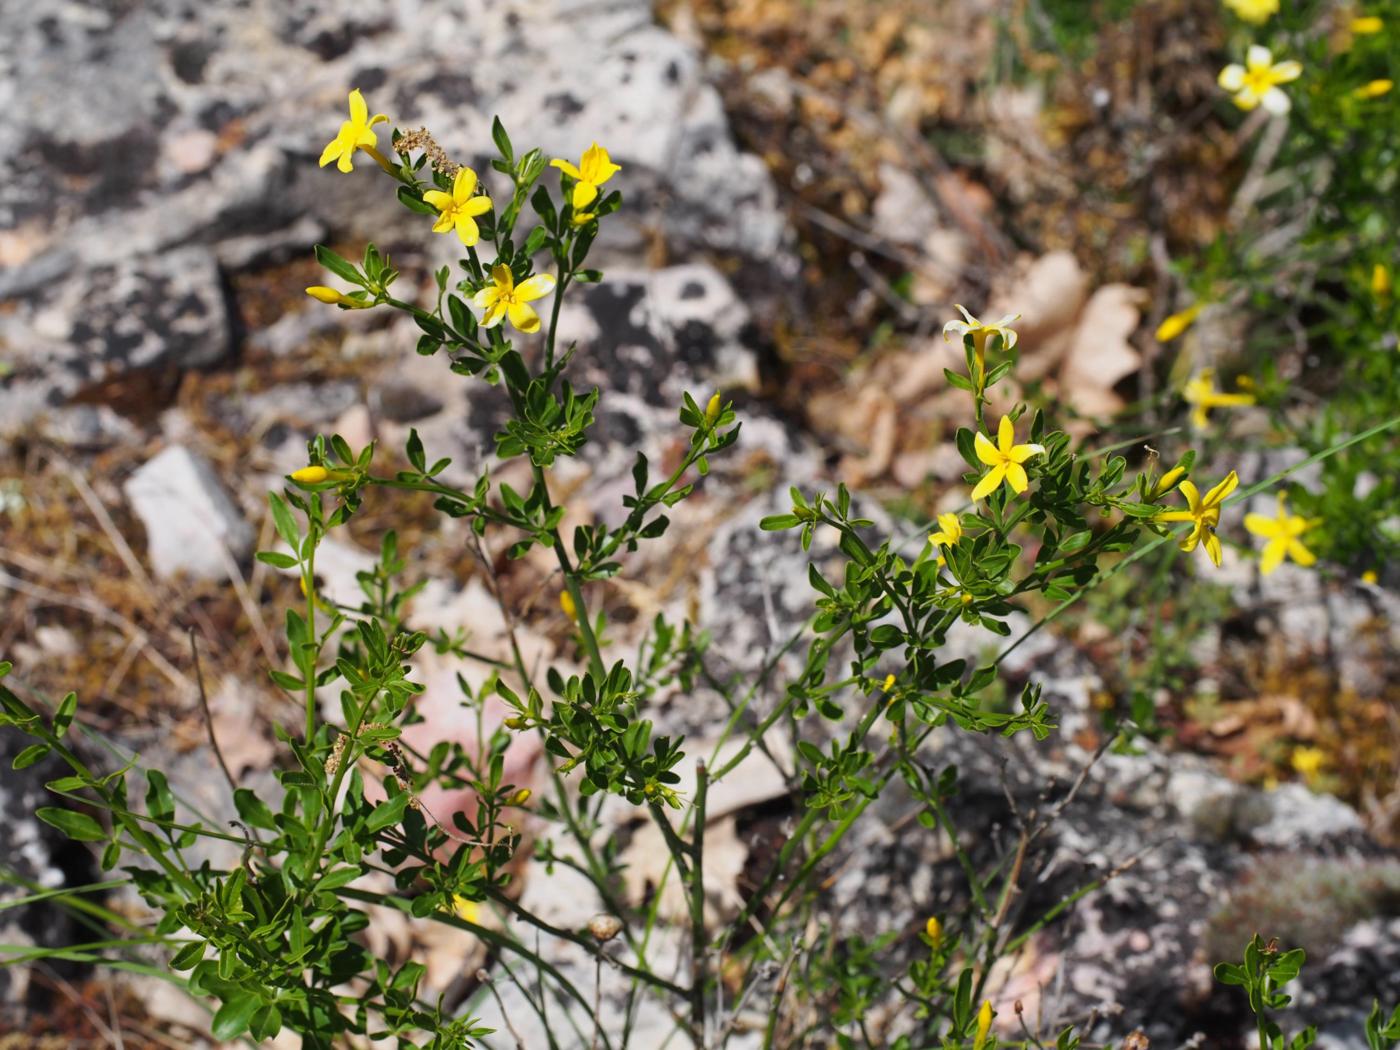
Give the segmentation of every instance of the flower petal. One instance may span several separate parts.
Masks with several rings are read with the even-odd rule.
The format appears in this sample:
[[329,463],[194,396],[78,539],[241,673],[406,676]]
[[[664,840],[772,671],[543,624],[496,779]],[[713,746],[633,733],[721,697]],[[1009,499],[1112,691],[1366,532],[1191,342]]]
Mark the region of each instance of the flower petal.
[[1278,87],[1271,87],[1263,95],[1260,101],[1264,109],[1273,115],[1280,116],[1288,113],[1291,107],[1291,101],[1288,95]]
[[1275,519],[1256,513],[1249,513],[1244,516],[1244,525],[1247,531],[1255,535],[1268,539],[1275,539],[1280,533],[1280,523]]
[[472,301],[475,306],[483,310],[489,310],[499,297],[499,290],[493,286],[487,286],[476,293],[473,297]]
[[526,303],[516,301],[508,307],[510,322],[519,330],[528,334],[537,332],[541,326],[540,318],[535,310]]
[[1229,494],[1238,486],[1239,480],[1237,472],[1232,470],[1221,482],[1208,491],[1202,502],[1203,507],[1214,508],[1218,507]]
[[368,119],[368,110],[366,102],[362,94],[357,88],[348,93],[348,106],[351,121],[358,126],[366,126]]
[[467,201],[474,194],[478,181],[478,177],[474,170],[468,167],[462,167],[458,171],[454,179],[452,187],[452,199],[459,203]]
[[969,329],[967,324],[961,321],[953,320],[946,323],[943,329],[943,334],[945,342],[949,341],[949,333],[956,333],[961,337],[967,333]]
[[528,278],[515,288],[516,299],[526,301],[537,299],[549,294],[555,288],[555,278],[548,274],[537,274]]
[[514,280],[510,268],[502,263],[498,263],[491,269],[491,278],[502,292],[510,292],[514,287]]
[[1271,51],[1263,45],[1254,44],[1249,47],[1246,53],[1246,67],[1251,71],[1269,69],[1273,64]]
[[1296,79],[1301,75],[1303,68],[1300,62],[1293,60],[1287,60],[1273,65],[1271,69],[1271,79],[1276,83],[1287,83]]
[[1205,548],[1208,556],[1215,567],[1220,567],[1222,560],[1222,547],[1220,539],[1213,531],[1205,530]]
[[1198,521],[1196,525],[1180,542],[1178,547],[1184,552],[1189,553],[1193,551],[1201,540],[1204,529]]
[[1287,553],[1299,566],[1308,567],[1314,565],[1318,559],[1309,549],[1296,539],[1291,539],[1288,543]]
[[432,227],[432,232],[437,233],[445,233],[449,231],[453,228],[453,218],[451,212],[447,211],[443,211],[435,221]]
[[556,167],[567,175],[576,180],[582,180],[583,176],[580,170],[570,162],[560,159],[555,159],[551,161],[551,166]]
[[318,163],[320,167],[324,167],[339,156],[341,152],[339,137],[326,145],[321,155]]
[[1007,416],[1003,416],[998,426],[998,448],[1003,457],[1008,456],[1014,446],[1015,436],[1014,425]]
[[493,203],[489,197],[484,195],[477,195],[461,205],[460,210],[463,214],[473,217],[486,213],[492,209]]
[[577,211],[584,209],[598,196],[598,187],[589,181],[579,181],[574,187],[572,195],[572,206]]
[[1199,492],[1194,483],[1188,480],[1183,480],[1180,485],[1180,491],[1186,499],[1188,506],[1193,517],[1199,516],[1201,504]]
[[1027,443],[1012,447],[1008,454],[1011,461],[1018,464],[1024,463],[1033,456],[1044,454],[1045,450],[1042,445],[1034,443]]
[[990,470],[979,482],[971,494],[971,498],[974,502],[982,499],[996,490],[1005,476],[1007,466],[1003,463],[999,463]]
[[441,211],[443,211],[451,207],[454,202],[452,195],[450,193],[434,189],[423,192],[423,198],[425,202]]
[[491,304],[484,315],[480,323],[481,327],[489,329],[499,324],[507,312],[507,304],[497,297]]
[[1018,494],[1024,493],[1028,486],[1028,475],[1024,468],[1019,463],[1011,462],[1005,465],[1006,478],[1014,491]]
[[1235,63],[1231,63],[1220,70],[1218,77],[1218,83],[1221,88],[1227,91],[1234,92],[1239,91],[1244,85],[1246,72],[1243,66]]
[[974,438],[974,446],[977,457],[986,465],[995,466],[1003,462],[1002,457],[996,446],[983,434],[979,431]]
[[1234,104],[1243,111],[1251,111],[1258,107],[1260,100],[1260,96],[1255,92],[1253,88],[1247,87],[1236,94],[1233,99]]
[[478,223],[469,215],[459,212],[456,217],[455,228],[458,235],[464,246],[471,247],[478,243],[480,234]]
[[1275,539],[1267,543],[1263,549],[1260,561],[1260,568],[1261,574],[1266,575],[1270,574],[1283,562],[1287,549],[1287,541]]

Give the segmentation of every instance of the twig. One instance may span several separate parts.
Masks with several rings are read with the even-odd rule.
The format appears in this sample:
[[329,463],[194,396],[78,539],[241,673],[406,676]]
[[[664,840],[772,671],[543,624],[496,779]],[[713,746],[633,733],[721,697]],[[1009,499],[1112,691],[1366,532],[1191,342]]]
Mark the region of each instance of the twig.
[[479,968],[476,973],[476,977],[488,988],[495,1000],[506,1028],[515,1041],[518,1050],[526,1050],[525,1043],[523,1039],[512,1023],[509,1014],[501,997],[489,973],[483,968]]
[[690,884],[691,950],[691,1025],[701,1036],[702,1048],[707,1045],[706,1014],[704,1002],[704,989],[706,980],[704,910],[704,881],[703,858],[708,775],[706,764],[703,759],[696,762],[697,783],[694,804],[695,821],[692,836]]
[[218,742],[214,727],[212,715],[203,678],[197,643],[196,629],[191,625],[188,632],[199,699],[203,713],[210,743],[222,771],[230,787],[231,792],[237,792],[238,785],[226,761]]
[[78,469],[55,450],[47,454],[58,464],[110,541],[117,554],[133,577],[140,582],[153,608],[159,605],[157,590],[152,579],[114,523],[101,501]]

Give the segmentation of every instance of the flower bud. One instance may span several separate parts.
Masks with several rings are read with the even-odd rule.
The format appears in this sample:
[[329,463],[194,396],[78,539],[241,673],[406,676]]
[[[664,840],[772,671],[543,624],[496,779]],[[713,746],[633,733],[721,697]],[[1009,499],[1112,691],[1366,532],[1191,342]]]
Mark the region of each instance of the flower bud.
[[1155,337],[1159,342],[1166,343],[1178,337],[1188,329],[1204,308],[1204,304],[1199,303],[1165,318],[1155,331]]
[[528,802],[532,795],[531,789],[527,788],[522,788],[510,795],[509,804],[518,807],[524,806]]
[[1384,263],[1376,263],[1373,268],[1371,276],[1370,289],[1373,296],[1377,299],[1387,298],[1392,290],[1392,277],[1389,269]]
[[309,286],[305,290],[307,294],[321,302],[332,305],[337,305],[351,309],[366,309],[374,306],[372,302],[358,300],[330,287],[322,286]]
[[1168,493],[1173,490],[1186,474],[1185,467],[1177,466],[1166,472],[1156,483],[1152,490],[1153,497],[1159,497]]
[[314,485],[322,483],[329,479],[330,473],[324,466],[316,465],[310,465],[293,472],[289,476],[292,481],[300,485]]
[[589,920],[588,929],[591,935],[600,942],[605,943],[615,938],[620,933],[623,923],[613,915],[599,914]]
[[716,391],[709,400],[705,412],[705,423],[712,426],[718,418],[720,414],[722,406],[720,393]]
[[566,590],[560,592],[559,599],[560,608],[571,621],[577,621],[577,609],[573,598],[570,592]]
[[511,716],[504,720],[503,724],[507,729],[519,730],[527,727],[527,720],[522,716]]
[[892,673],[886,676],[881,687],[883,692],[889,692],[893,687],[896,681],[896,676]]
[[1375,16],[1364,16],[1353,19],[1350,24],[1350,29],[1354,34],[1363,35],[1372,35],[1380,33],[1383,28],[1383,20]]
[[935,916],[931,916],[926,920],[925,932],[934,949],[937,949],[941,944],[943,936],[943,929],[939,919]]
[[1355,89],[1353,93],[1359,99],[1368,100],[1380,97],[1390,92],[1395,84],[1391,79],[1375,79]]

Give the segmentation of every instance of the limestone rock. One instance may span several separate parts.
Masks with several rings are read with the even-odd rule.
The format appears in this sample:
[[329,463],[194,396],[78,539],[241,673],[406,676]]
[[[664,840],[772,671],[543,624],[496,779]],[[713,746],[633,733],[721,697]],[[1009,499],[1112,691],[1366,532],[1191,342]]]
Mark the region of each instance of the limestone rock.
[[148,559],[157,577],[171,578],[182,573],[201,579],[226,579],[230,560],[236,562],[249,554],[254,533],[206,460],[183,446],[173,445],[145,463],[122,486],[127,498],[146,530]]

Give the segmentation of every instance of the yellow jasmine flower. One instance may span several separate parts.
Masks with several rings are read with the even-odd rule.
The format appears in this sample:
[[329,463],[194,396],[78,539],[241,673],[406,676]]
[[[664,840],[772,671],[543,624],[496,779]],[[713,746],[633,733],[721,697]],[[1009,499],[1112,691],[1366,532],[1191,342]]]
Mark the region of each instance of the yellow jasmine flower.
[[1042,445],[1031,443],[1018,445],[1014,444],[1014,426],[1009,417],[1003,416],[999,424],[998,442],[995,446],[986,436],[979,432],[974,439],[976,454],[981,461],[992,468],[978,483],[971,495],[973,501],[982,499],[996,490],[1005,481],[1018,495],[1028,488],[1028,476],[1022,464],[1035,455],[1045,453]]
[[492,283],[475,294],[473,303],[485,312],[480,325],[485,328],[495,327],[506,315],[516,328],[527,334],[537,332],[541,323],[537,313],[527,302],[546,296],[555,286],[555,278],[545,274],[533,275],[517,286],[509,267],[499,263],[491,271]]
[[1389,268],[1384,263],[1377,263],[1373,266],[1370,283],[1370,289],[1373,296],[1377,299],[1383,299],[1389,296],[1392,290],[1392,280]]
[[[571,201],[575,213],[586,207],[598,197],[600,187],[622,168],[611,161],[608,151],[595,142],[583,153],[578,167],[565,160],[555,159],[550,163],[575,180]],[[575,218],[575,222],[588,221]],[[591,213],[587,218],[592,219]]]
[[926,920],[925,932],[926,936],[932,943],[932,947],[936,949],[941,945],[943,934],[943,930],[939,919],[935,916],[931,916]]
[[939,530],[929,535],[929,542],[944,547],[955,546],[963,534],[963,531],[959,516],[955,511],[937,515]]
[[1180,482],[1180,488],[1187,501],[1188,508],[1184,510],[1163,512],[1156,515],[1154,520],[1165,522],[1193,522],[1193,529],[1179,542],[1180,550],[1190,553],[1204,540],[1204,547],[1212,563],[1218,568],[1221,563],[1221,543],[1214,530],[1219,524],[1221,505],[1226,497],[1237,487],[1239,479],[1236,472],[1232,470],[1226,478],[1201,497],[1195,485],[1188,480]]
[[1225,90],[1234,94],[1234,102],[1241,110],[1252,110],[1262,104],[1267,111],[1276,115],[1287,113],[1292,105],[1288,97],[1277,85],[1296,80],[1303,70],[1301,64],[1292,60],[1274,63],[1270,50],[1260,45],[1251,45],[1247,52],[1245,66],[1233,63],[1223,68],[1218,77],[1218,83]]
[[479,241],[479,229],[475,218],[490,210],[493,205],[488,195],[474,195],[478,184],[478,177],[474,170],[464,167],[459,169],[454,179],[451,191],[429,190],[423,194],[424,201],[439,210],[439,216],[431,229],[436,233],[445,233],[455,229],[464,246],[473,246]]
[[371,301],[357,299],[329,287],[323,286],[310,286],[305,289],[306,294],[326,304],[338,305],[350,309],[361,309],[370,308],[375,304]]
[[1166,343],[1176,338],[1186,331],[1204,309],[1205,303],[1197,303],[1184,310],[1173,314],[1164,319],[1155,332],[1155,337],[1159,342]]
[[1307,746],[1298,746],[1293,749],[1290,758],[1290,763],[1294,770],[1310,782],[1316,779],[1327,759],[1325,752],[1318,748]]
[[1178,466],[1166,472],[1157,482],[1153,489],[1153,497],[1159,497],[1168,493],[1173,489],[1186,473],[1186,468]]
[[1383,96],[1392,90],[1394,83],[1391,79],[1376,79],[1354,90],[1354,97],[1365,100],[1373,99]]
[[1203,368],[1183,389],[1183,399],[1193,406],[1191,421],[1194,427],[1201,429],[1208,425],[1210,410],[1216,408],[1247,406],[1256,403],[1253,395],[1245,393],[1228,394],[1218,391],[1214,386],[1214,368]]
[[1301,566],[1308,567],[1316,563],[1316,556],[1304,546],[1298,537],[1319,522],[1296,515],[1290,515],[1286,509],[1286,494],[1280,490],[1278,494],[1278,518],[1270,518],[1253,512],[1245,516],[1244,523],[1248,531],[1267,540],[1261,556],[1261,573],[1267,575],[1276,569],[1288,556]]
[[1383,29],[1383,20],[1375,16],[1364,16],[1353,19],[1350,23],[1350,28],[1353,33],[1360,35],[1370,35],[1379,34]]
[[357,149],[363,149],[384,166],[387,162],[376,152],[377,136],[372,129],[376,124],[389,121],[385,114],[369,116],[366,103],[360,91],[356,89],[350,92],[348,98],[350,119],[342,123],[336,138],[326,146],[318,162],[322,168],[334,160],[341,172],[350,173],[353,169],[352,159]]
[[1225,4],[1242,20],[1257,25],[1262,24],[1279,11],[1279,0],[1224,0]]
[[559,602],[561,609],[568,618],[573,621],[577,621],[577,609],[573,598],[569,591],[560,591]]
[[986,344],[991,336],[998,335],[1002,338],[1002,349],[1011,350],[1017,343],[1017,333],[1008,326],[1020,318],[1020,314],[1006,315],[997,321],[989,324],[985,324],[973,316],[960,304],[954,305],[963,315],[965,321],[952,320],[946,323],[943,330],[945,342],[949,340],[950,333],[956,333],[961,337],[972,335],[975,349],[980,353],[984,352]]
[[993,1009],[990,1000],[985,1000],[978,1012],[976,1033],[973,1044],[974,1050],[983,1050],[990,1030],[993,1016]]
[[314,485],[324,482],[329,479],[330,473],[324,466],[314,465],[309,465],[293,472],[288,476],[293,482],[304,485]]
[[454,914],[459,918],[471,923],[480,924],[480,909],[478,903],[458,894],[454,894],[452,900]]

